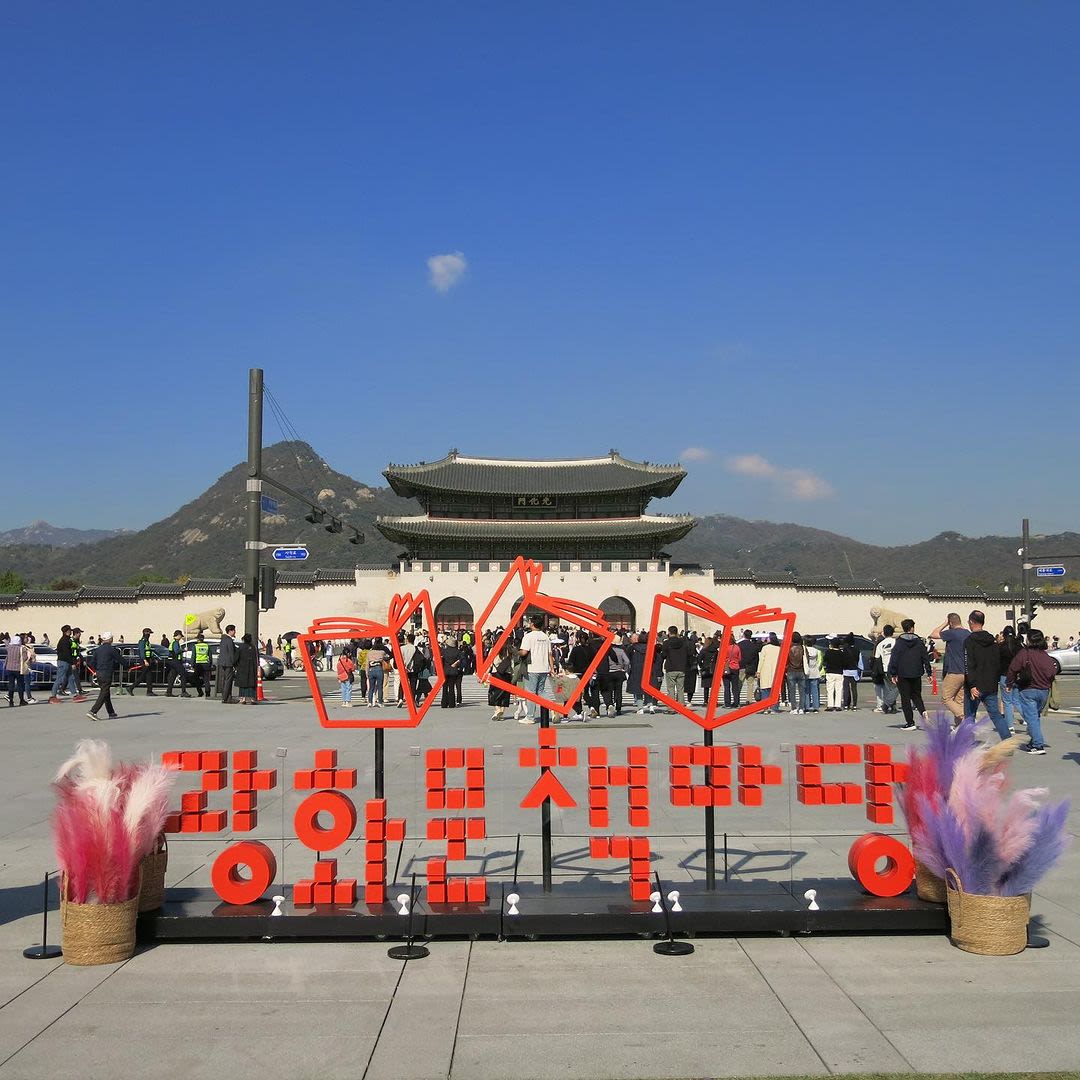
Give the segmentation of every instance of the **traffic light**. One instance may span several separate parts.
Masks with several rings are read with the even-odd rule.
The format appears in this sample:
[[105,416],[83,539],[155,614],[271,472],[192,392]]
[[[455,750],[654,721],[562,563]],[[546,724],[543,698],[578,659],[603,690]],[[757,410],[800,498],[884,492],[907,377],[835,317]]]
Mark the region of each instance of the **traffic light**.
[[276,583],[277,569],[274,565],[262,564],[259,569],[259,581],[261,600],[260,606],[263,611],[273,609],[276,603]]

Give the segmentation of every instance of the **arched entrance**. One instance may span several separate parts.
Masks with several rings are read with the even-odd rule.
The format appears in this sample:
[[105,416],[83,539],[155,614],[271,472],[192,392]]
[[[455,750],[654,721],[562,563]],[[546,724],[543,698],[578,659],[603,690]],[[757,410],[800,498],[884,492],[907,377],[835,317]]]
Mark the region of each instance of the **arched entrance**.
[[[540,615],[543,621],[542,626],[546,631],[555,625],[557,621],[553,615],[534,606],[530,605],[523,616],[521,626],[526,630],[531,629],[530,619],[534,615]],[[524,597],[519,597],[515,602],[512,608],[511,621],[515,618],[523,602]]]
[[451,596],[445,598],[437,604],[434,610],[434,615],[436,627],[438,632],[473,629],[474,617],[472,606],[464,599],[457,596]]
[[636,614],[634,606],[623,597],[614,596],[605,599],[599,606],[612,630],[625,630],[631,633],[636,627]]

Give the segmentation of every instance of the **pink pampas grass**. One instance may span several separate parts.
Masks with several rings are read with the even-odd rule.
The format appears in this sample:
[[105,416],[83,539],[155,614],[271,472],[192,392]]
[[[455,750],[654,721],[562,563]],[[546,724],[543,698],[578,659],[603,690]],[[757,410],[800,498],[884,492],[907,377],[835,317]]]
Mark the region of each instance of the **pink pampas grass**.
[[132,898],[138,887],[139,860],[156,848],[164,826],[171,776],[159,765],[113,765],[107,744],[94,740],[83,740],[58,772],[54,786],[58,801],[53,817],[53,832],[57,858],[67,880],[67,898],[74,902],[116,903]]

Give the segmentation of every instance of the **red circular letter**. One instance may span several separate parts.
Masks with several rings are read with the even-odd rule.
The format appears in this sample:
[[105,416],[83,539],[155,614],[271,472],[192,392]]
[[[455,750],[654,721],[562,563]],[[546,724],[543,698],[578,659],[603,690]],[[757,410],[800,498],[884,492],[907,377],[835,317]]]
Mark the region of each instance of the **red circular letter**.
[[[908,847],[894,836],[878,833],[871,833],[862,836],[854,842],[849,852],[848,862],[851,873],[864,890],[874,896],[885,897],[897,896],[908,888],[914,878],[915,870],[914,859]],[[884,857],[886,865],[880,872],[875,869],[877,862]]]
[[[294,826],[298,839],[312,850],[321,852],[333,850],[343,845],[356,829],[357,813],[355,806],[347,796],[337,791],[327,790],[317,792],[305,798],[296,811],[294,818]],[[333,824],[328,828],[322,828],[318,822],[319,812],[325,812],[333,816]]]
[[[258,900],[270,885],[276,875],[276,860],[269,846],[257,841],[245,841],[226,848],[216,859],[212,867],[211,878],[214,890],[224,903],[239,905],[249,904]],[[243,879],[238,872],[239,866],[247,866],[251,872],[251,879]]]

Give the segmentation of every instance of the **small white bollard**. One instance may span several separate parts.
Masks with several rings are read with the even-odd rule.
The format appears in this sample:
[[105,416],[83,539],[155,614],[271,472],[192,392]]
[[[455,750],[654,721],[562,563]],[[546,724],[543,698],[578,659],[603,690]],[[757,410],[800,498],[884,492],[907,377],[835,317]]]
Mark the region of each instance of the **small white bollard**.
[[682,908],[679,902],[680,896],[680,892],[677,890],[673,890],[668,894],[667,898],[671,905],[670,909],[673,913],[682,912]]
[[515,893],[511,893],[507,895],[506,900],[509,906],[507,913],[509,915],[519,915],[519,910],[517,906],[520,900],[519,894]]
[[401,906],[397,914],[404,916],[409,916],[409,907],[410,895],[403,893],[397,896],[397,903]]
[[819,906],[816,901],[817,890],[811,889],[804,892],[804,898],[809,901],[808,910],[813,911],[820,910]]
[[284,915],[281,909],[286,897],[281,895],[276,895],[272,897],[274,904],[274,909],[271,913],[271,917]]
[[660,902],[661,900],[661,892],[655,891],[650,894],[650,900],[653,902],[652,913],[663,913],[663,908]]

